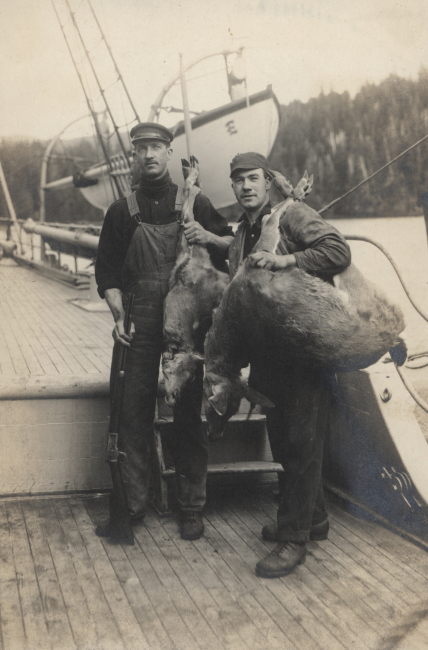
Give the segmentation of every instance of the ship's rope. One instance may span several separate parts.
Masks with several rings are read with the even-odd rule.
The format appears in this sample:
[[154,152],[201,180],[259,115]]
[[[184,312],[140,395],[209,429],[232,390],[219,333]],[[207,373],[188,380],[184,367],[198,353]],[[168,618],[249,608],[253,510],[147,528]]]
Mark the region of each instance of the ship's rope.
[[428,139],[428,134],[421,139],[412,145],[393,159],[388,162],[375,172],[356,185],[356,186],[341,196],[334,200],[326,206],[319,210],[319,214],[322,214],[355,191],[360,187],[372,179],[395,162],[419,145]]
[[399,280],[407,297],[414,308],[424,320],[428,322],[428,312],[423,309],[420,305],[418,305],[412,297],[409,289],[405,282],[400,270],[390,254],[382,244],[368,236],[356,235],[347,235],[344,237],[348,240],[357,241],[365,241],[377,247],[387,258],[394,269]]
[[401,379],[405,387],[414,400],[424,411],[428,413],[428,405],[423,398],[419,395],[410,381],[406,375],[402,367],[398,366],[396,363],[394,364]]
[[[414,300],[398,266],[383,245],[370,237],[357,235],[347,235],[345,238],[352,241],[365,241],[377,247],[386,257],[392,266],[400,282],[407,297],[414,308],[425,321],[428,322],[428,313]],[[428,405],[417,392],[401,367],[395,363],[395,366],[400,377],[405,387],[414,400],[424,411],[428,413]],[[428,356],[428,352],[416,354],[411,356],[410,359]]]

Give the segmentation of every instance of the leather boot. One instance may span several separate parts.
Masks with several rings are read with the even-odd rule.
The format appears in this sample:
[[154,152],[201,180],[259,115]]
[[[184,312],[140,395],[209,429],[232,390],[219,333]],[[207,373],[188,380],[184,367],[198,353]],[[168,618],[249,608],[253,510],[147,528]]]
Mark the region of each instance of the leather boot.
[[[95,530],[96,535],[103,538],[109,538],[110,543],[115,544],[121,544],[134,545],[134,538],[125,536],[117,535],[117,531],[115,531],[111,528],[109,520],[105,524],[97,526]],[[145,513],[138,515],[130,515],[130,522],[132,526],[137,526],[143,522],[145,517]]]
[[[328,519],[325,520],[317,524],[312,524],[310,531],[310,539],[313,541],[320,541],[328,539],[329,523]],[[276,523],[273,523],[263,526],[262,533],[262,537],[267,541],[280,541],[278,538],[278,529]]]
[[199,539],[202,535],[204,531],[204,525],[202,519],[202,513],[199,511],[181,511],[180,516],[180,530],[181,538],[187,540],[194,540]]
[[112,544],[117,544],[134,545],[134,537],[120,536],[110,528],[110,524],[108,523],[104,525],[97,526],[95,530],[96,535],[103,538],[109,538],[109,542]]
[[256,574],[261,577],[268,578],[276,578],[285,576],[292,572],[295,567],[305,562],[307,551],[305,542],[280,542],[264,559],[259,561],[256,566]]

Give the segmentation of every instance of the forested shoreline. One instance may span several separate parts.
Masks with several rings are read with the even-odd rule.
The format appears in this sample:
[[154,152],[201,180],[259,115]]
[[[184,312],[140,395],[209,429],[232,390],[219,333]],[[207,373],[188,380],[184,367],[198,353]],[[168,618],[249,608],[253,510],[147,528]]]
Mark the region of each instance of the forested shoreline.
[[[294,183],[300,179],[305,169],[314,176],[314,188],[308,202],[318,210],[347,191],[428,133],[428,70],[422,68],[417,79],[413,80],[391,75],[380,84],[365,84],[352,100],[348,93],[323,93],[305,103],[298,101],[280,107],[281,121],[278,133],[270,158],[271,167],[281,172]],[[420,195],[428,190],[428,140],[402,158],[328,212],[325,216],[403,216],[421,214]],[[18,218],[38,218],[40,204],[39,191],[41,163],[47,142],[35,140],[4,139],[0,140],[0,158]],[[93,222],[102,220],[102,213],[88,204],[76,189],[47,192],[46,211],[48,221],[77,222]],[[49,179],[74,174],[82,168],[82,162],[75,162],[60,150],[50,162]],[[7,218],[8,214],[2,191],[0,201],[0,218]]]

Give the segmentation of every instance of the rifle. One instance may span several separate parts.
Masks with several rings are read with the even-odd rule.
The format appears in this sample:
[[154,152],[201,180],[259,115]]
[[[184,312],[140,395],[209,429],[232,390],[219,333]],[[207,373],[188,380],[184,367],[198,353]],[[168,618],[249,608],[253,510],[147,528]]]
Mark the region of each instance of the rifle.
[[[111,411],[106,453],[106,459],[110,468],[113,486],[109,503],[109,537],[113,540],[130,544],[134,544],[134,537],[129,513],[126,493],[120,464],[126,462],[126,454],[118,450],[118,444],[120,436],[120,424],[125,383],[125,367],[128,347],[120,344],[118,364],[118,369],[114,383],[111,405]],[[129,294],[128,302],[125,309],[124,328],[126,334],[130,334],[132,316],[134,301],[134,294]]]

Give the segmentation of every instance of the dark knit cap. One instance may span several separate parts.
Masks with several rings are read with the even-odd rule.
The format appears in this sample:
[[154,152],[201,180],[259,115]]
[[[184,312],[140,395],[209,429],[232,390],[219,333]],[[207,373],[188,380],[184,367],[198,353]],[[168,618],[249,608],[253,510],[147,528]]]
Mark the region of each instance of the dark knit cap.
[[232,160],[230,164],[230,177],[232,177],[234,172],[239,169],[247,170],[252,169],[262,168],[265,172],[269,172],[269,168],[267,158],[261,154],[254,152],[249,152],[241,154],[237,154]]

